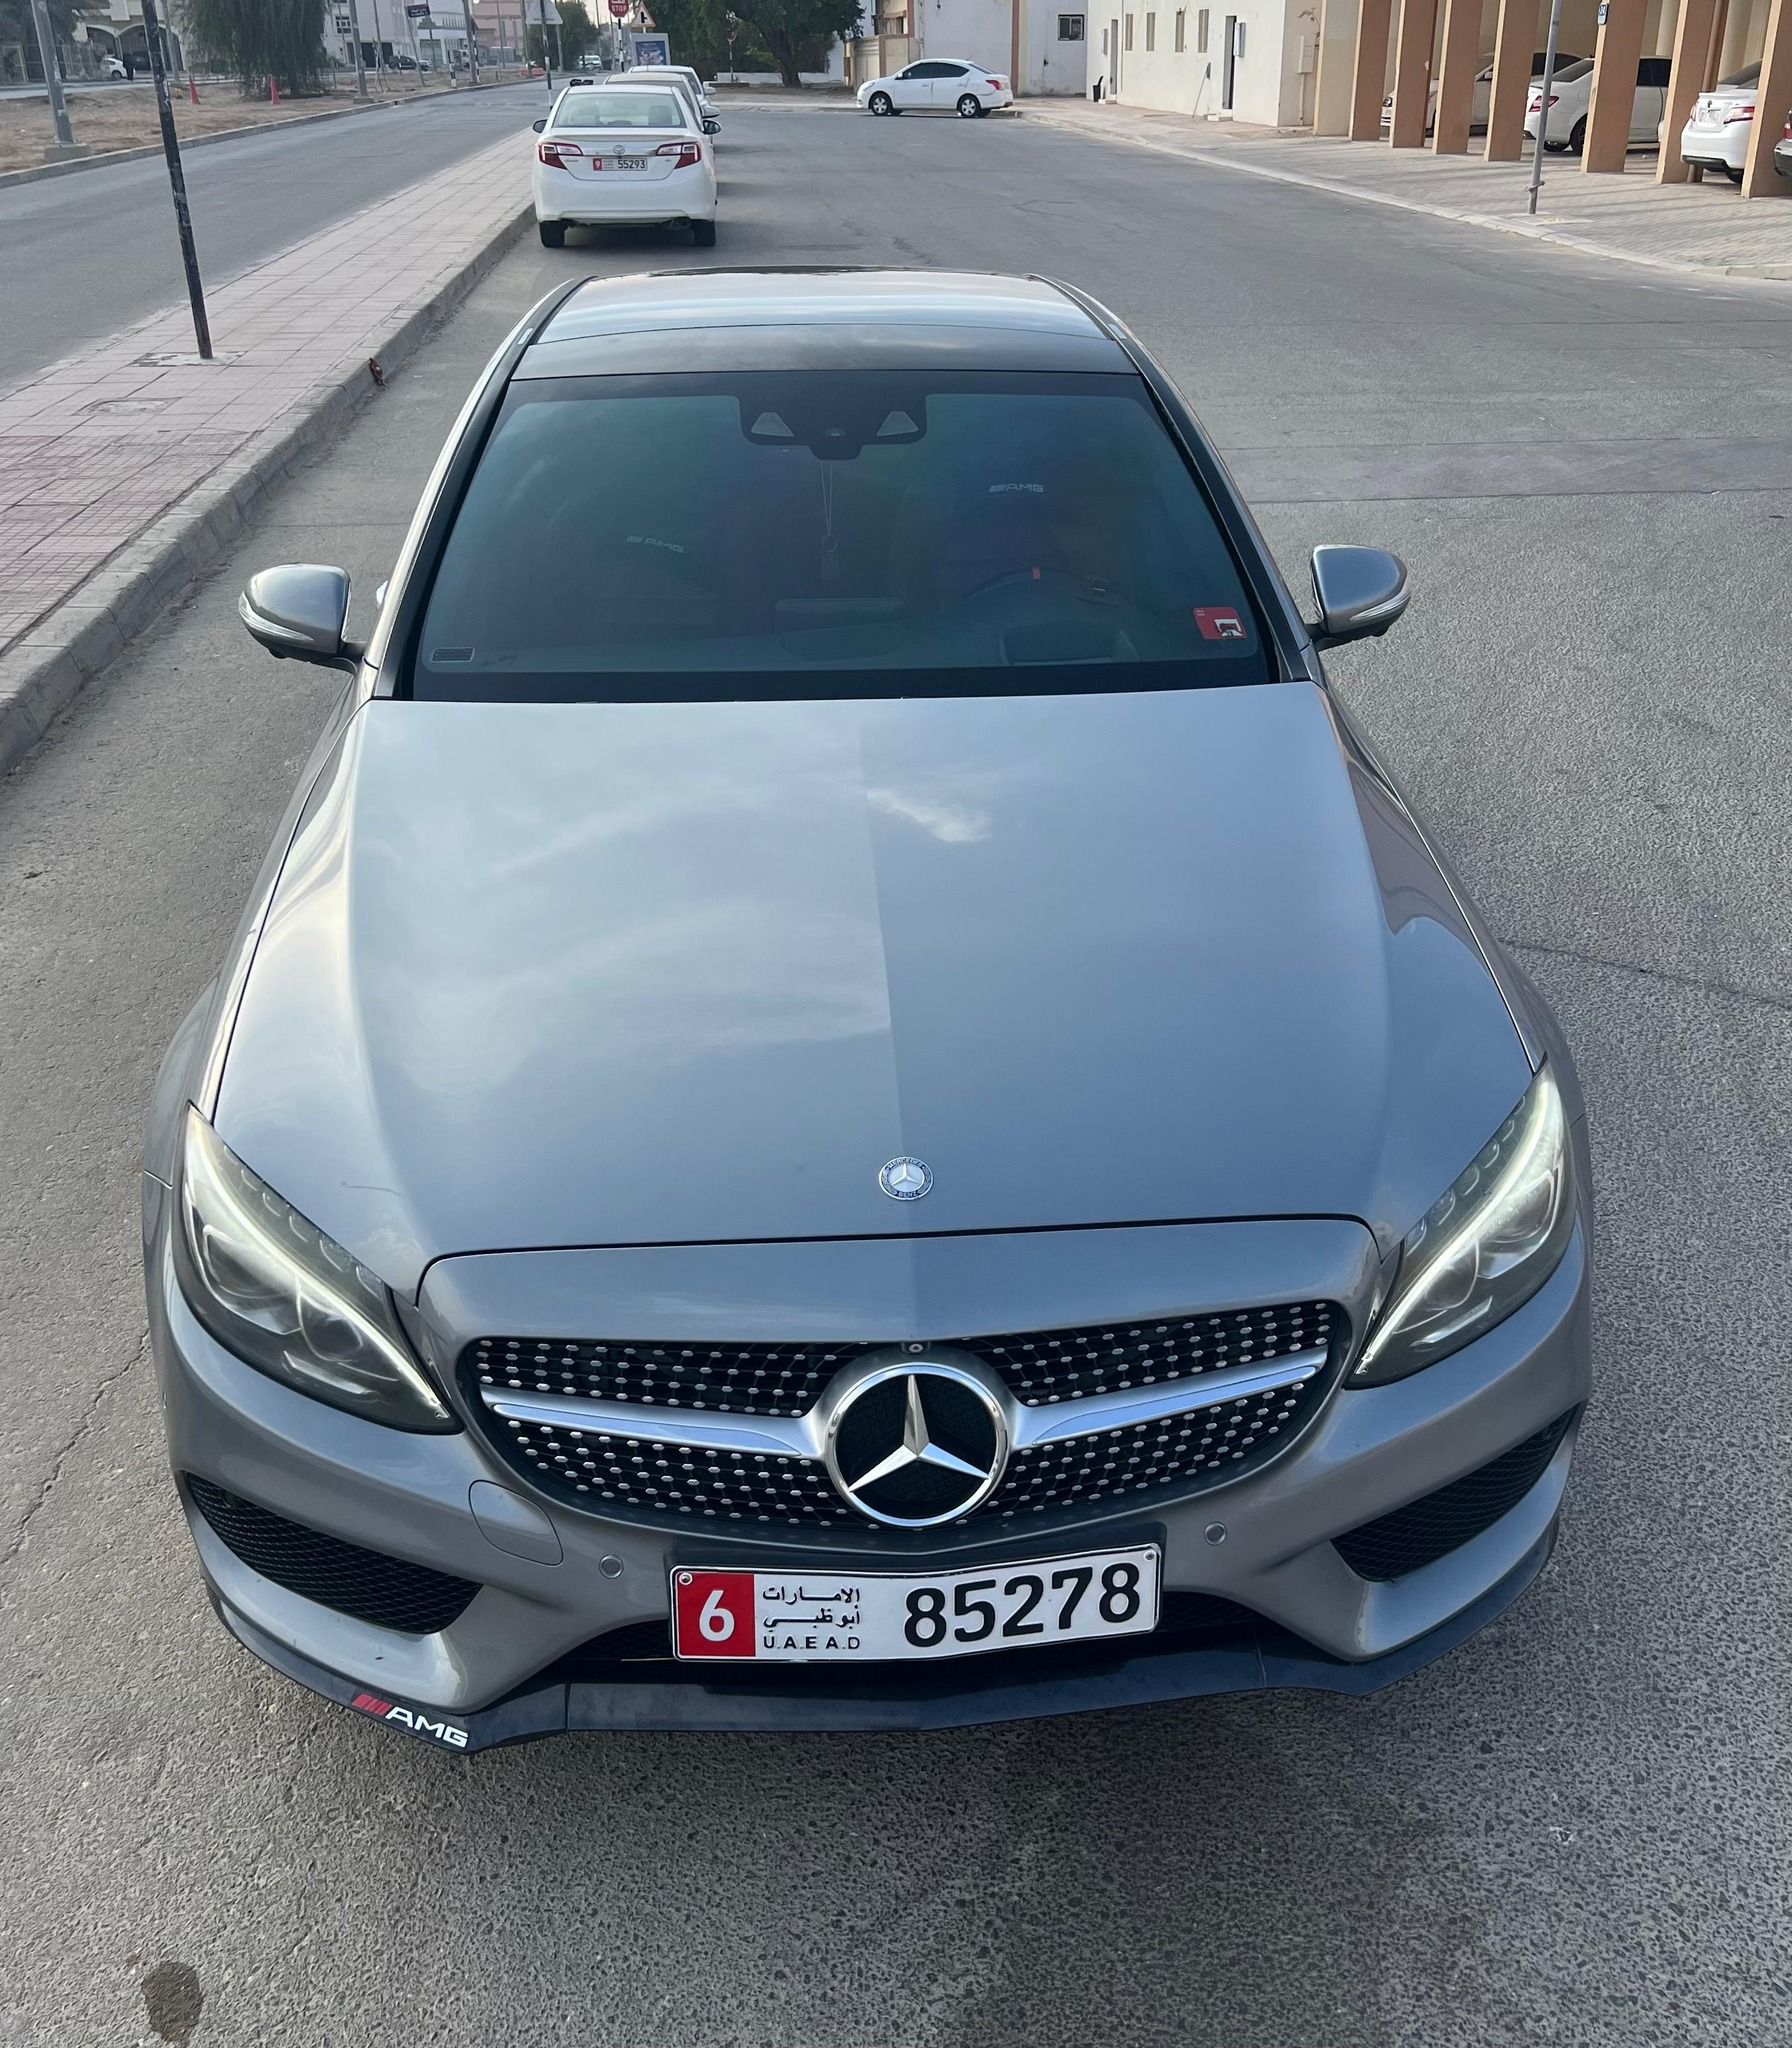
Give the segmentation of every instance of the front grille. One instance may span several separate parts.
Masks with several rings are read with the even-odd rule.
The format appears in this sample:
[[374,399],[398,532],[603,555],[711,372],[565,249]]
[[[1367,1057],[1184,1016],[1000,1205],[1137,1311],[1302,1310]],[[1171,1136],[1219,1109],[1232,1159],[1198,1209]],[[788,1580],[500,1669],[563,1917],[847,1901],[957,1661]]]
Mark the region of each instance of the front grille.
[[289,1590],[358,1620],[401,1633],[422,1636],[445,1628],[460,1615],[479,1589],[475,1583],[361,1547],[291,1521],[191,1473],[185,1481],[192,1500],[220,1540],[248,1567]]
[[[836,1494],[821,1465],[803,1457],[690,1446],[667,1432],[680,1410],[791,1419],[809,1412],[838,1371],[872,1347],[847,1345],[709,1347],[489,1338],[468,1345],[461,1362],[473,1410],[505,1459],[553,1497],[589,1509],[801,1528],[864,1527],[867,1521]],[[1344,1319],[1330,1303],[1306,1302],[1181,1318],[1151,1319],[953,1342],[999,1375],[1022,1406],[1035,1409],[1130,1393],[1321,1351],[1334,1366],[1343,1353]],[[1304,1425],[1328,1393],[1333,1373],[1324,1370],[1297,1383],[1180,1414],[1014,1450],[1001,1485],[963,1520],[1022,1517],[1174,1485],[1216,1484],[1268,1459]],[[592,1400],[613,1404],[601,1427],[565,1410],[554,1419],[498,1415],[482,1396]],[[640,1415],[619,1429],[614,1408],[624,1403]]]
[[[960,1668],[982,1671],[1006,1662],[1039,1675],[1041,1657],[1159,1652],[1221,1647],[1256,1635],[1270,1626],[1251,1610],[1213,1593],[1189,1590],[1165,1590],[1157,1629],[1152,1634],[1070,1646],[1027,1647],[960,1661]],[[570,1652],[531,1682],[623,1682],[646,1675],[634,1668],[644,1663],[673,1664],[679,1673],[702,1678],[730,1668],[717,1661],[674,1662],[668,1619],[633,1622],[591,1639]],[[807,1667],[825,1678],[856,1667]],[[798,1684],[800,1667],[779,1666]]]
[[[845,1343],[799,1345],[758,1343],[723,1346],[498,1337],[478,1340],[466,1352],[466,1366],[479,1386],[615,1402],[791,1417],[810,1409],[840,1367],[875,1346]],[[1068,1330],[954,1340],[954,1345],[988,1362],[1024,1404],[1035,1406],[1163,1383],[1234,1365],[1263,1362],[1330,1343],[1335,1312],[1328,1302],[1305,1302],[1179,1318],[1138,1318]]]
[[1432,1563],[1472,1540],[1514,1508],[1541,1478],[1573,1420],[1571,1412],[1477,1470],[1424,1497],[1337,1538],[1334,1546],[1357,1575],[1376,1582],[1396,1579]]
[[1015,1452],[1005,1481],[986,1509],[1006,1518],[1107,1498],[1159,1485],[1201,1477],[1216,1479],[1269,1453],[1283,1435],[1296,1428],[1317,1399],[1323,1381],[1314,1380],[1188,1414]]

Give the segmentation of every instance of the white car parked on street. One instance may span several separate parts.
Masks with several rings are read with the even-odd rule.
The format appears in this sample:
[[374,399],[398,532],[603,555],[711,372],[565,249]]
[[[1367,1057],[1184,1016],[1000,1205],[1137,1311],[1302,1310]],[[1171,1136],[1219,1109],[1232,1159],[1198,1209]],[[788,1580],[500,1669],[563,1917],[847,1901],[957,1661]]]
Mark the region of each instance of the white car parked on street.
[[649,83],[667,80],[681,80],[687,85],[701,116],[715,119],[717,111],[697,70],[693,67],[673,65],[637,67],[611,75],[612,79],[635,83]]
[[884,116],[929,109],[954,112],[962,118],[974,118],[1013,104],[1013,92],[1005,77],[962,59],[923,59],[894,75],[870,80],[857,90],[857,103],[875,115]]
[[[1490,53],[1483,58],[1482,66],[1476,73],[1472,87],[1470,121],[1471,132],[1485,132],[1490,118],[1493,59]],[[1438,95],[1438,82],[1435,78],[1429,86],[1426,126],[1427,137],[1434,132]],[[1547,52],[1537,51],[1533,56],[1530,78],[1531,87],[1540,86]],[[1391,128],[1393,96],[1390,92],[1384,99],[1380,126],[1385,131]],[[1565,67],[1583,61],[1573,53],[1559,51],[1557,57],[1558,76]]]
[[[1545,148],[1580,153],[1583,148],[1590,106],[1594,65],[1590,58],[1557,70],[1551,89],[1544,133]],[[1672,59],[1651,55],[1638,61],[1628,145],[1656,147],[1665,109],[1665,99]],[[1542,109],[1542,89],[1540,83],[1529,95],[1525,127],[1526,138],[1535,138]]]
[[697,246],[713,246],[716,240],[717,185],[712,149],[685,95],[671,86],[625,88],[621,83],[610,86],[571,86],[561,94],[549,116],[537,122],[532,195],[542,243],[554,249],[563,246],[569,225],[688,224]]
[[1681,138],[1681,153],[1686,164],[1725,171],[1737,184],[1742,182],[1756,108],[1756,91],[1761,67],[1758,62],[1737,71],[1695,101]]

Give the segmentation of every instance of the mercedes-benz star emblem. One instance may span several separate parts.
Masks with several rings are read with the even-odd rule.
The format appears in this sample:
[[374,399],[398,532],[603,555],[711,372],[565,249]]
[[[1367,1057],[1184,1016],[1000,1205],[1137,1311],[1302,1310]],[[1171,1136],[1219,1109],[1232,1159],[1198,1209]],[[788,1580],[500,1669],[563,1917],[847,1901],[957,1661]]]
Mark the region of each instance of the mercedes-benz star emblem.
[[1004,1474],[1009,1446],[1008,1426],[997,1395],[971,1371],[938,1359],[923,1362],[892,1363],[850,1376],[843,1385],[826,1425],[825,1463],[836,1488],[849,1503],[877,1522],[896,1527],[923,1528],[963,1517],[990,1495]]
[[933,1186],[933,1174],[925,1162],[913,1157],[901,1156],[888,1161],[881,1169],[877,1178],[882,1191],[893,1200],[912,1201],[925,1196]]

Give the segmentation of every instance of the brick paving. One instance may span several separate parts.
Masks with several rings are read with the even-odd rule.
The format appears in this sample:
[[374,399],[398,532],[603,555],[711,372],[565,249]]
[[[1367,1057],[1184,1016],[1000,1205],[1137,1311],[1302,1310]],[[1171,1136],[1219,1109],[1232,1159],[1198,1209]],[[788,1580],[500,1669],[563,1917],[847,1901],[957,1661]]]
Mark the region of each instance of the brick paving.
[[1478,153],[1458,157],[1256,128],[1089,100],[1031,99],[1022,103],[1024,117],[1097,138],[1123,142],[1567,246],[1586,253],[1734,276],[1792,279],[1792,181],[1786,181],[1786,195],[1746,201],[1721,177],[1700,185],[1656,186],[1653,154],[1633,154],[1623,175],[1587,175],[1573,158],[1546,156],[1538,216],[1532,221],[1525,210],[1531,164],[1487,164]]
[[94,592],[109,561],[198,487],[228,472],[255,441],[337,390],[411,312],[422,312],[529,204],[529,153],[514,136],[356,215],[207,293],[216,362],[199,365],[185,303],[48,367],[0,395],[0,656],[50,632],[49,614]]

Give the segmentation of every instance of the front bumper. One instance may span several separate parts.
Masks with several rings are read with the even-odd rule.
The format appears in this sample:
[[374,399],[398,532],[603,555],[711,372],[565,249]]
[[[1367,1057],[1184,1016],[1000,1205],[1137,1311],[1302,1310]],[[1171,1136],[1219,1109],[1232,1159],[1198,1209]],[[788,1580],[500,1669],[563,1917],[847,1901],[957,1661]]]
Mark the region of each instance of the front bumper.
[[[773,1667],[746,1673],[651,1660],[594,1683],[543,1678],[556,1664],[622,1628],[664,1626],[674,1566],[744,1559],[697,1525],[602,1518],[537,1499],[475,1434],[411,1435],[366,1423],[294,1393],[237,1360],[196,1324],[173,1279],[167,1194],[151,1182],[148,1245],[150,1319],[175,1474],[193,1474],[310,1529],[475,1582],[480,1590],[449,1625],[411,1636],[342,1614],[251,1570],[181,1493],[212,1596],[231,1631],[267,1661],[334,1699],[369,1694],[378,1705],[461,1731],[450,1747],[475,1747],[573,1727],[932,1727],[1270,1686],[1371,1691],[1451,1648],[1517,1597],[1548,1555],[1574,1445],[1572,1426],[1523,1499],[1463,1545],[1401,1577],[1371,1582],[1350,1569],[1332,1540],[1469,1474],[1583,1406],[1591,1388],[1585,1208],[1559,1269],[1530,1302],[1471,1347],[1393,1386],[1335,1391],[1300,1438],[1273,1463],[1225,1485],[1068,1511],[991,1534],[960,1531],[912,1556],[914,1570],[1071,1552],[1143,1535],[1162,1544],[1165,1590],[1212,1594],[1250,1610],[1262,1626],[1210,1649],[1132,1642],[1117,1652],[1030,1652],[1046,1666],[969,1658],[931,1666]],[[850,1538],[776,1552],[779,1566],[836,1570],[851,1560]],[[512,1528],[489,1512],[494,1493],[516,1511]]]

